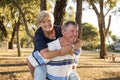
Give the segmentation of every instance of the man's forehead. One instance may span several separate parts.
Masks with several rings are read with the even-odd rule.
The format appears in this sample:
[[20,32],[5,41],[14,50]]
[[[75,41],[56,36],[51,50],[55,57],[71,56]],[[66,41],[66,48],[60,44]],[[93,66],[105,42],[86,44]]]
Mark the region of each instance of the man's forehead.
[[74,25],[70,24],[67,26],[68,31],[70,29],[77,29],[78,27]]

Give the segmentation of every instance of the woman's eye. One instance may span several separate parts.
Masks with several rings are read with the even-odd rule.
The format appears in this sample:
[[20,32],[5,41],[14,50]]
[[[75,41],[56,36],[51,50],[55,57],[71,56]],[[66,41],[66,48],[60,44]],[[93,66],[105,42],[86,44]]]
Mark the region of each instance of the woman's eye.
[[45,23],[45,21],[41,22],[44,23]]
[[51,20],[48,20],[48,22],[51,22]]

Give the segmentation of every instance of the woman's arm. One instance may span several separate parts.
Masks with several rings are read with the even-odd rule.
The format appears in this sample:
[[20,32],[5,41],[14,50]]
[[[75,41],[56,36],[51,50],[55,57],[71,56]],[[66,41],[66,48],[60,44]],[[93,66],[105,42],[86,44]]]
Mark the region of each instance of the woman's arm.
[[74,45],[74,49],[80,49],[83,45],[82,41],[80,39],[76,39],[78,40],[72,45]]
[[60,49],[61,50],[49,51],[48,48],[46,48],[40,51],[40,55],[41,54],[43,58],[47,59],[54,58],[58,56],[63,56],[69,54],[73,54],[73,52],[71,46],[72,45],[67,45],[69,46],[65,46]]
[[41,56],[46,59],[54,58],[55,57],[60,56],[61,50],[49,51],[48,48],[44,48],[46,49],[42,49],[40,52]]
[[[65,46],[60,49],[61,50],[56,50],[52,51],[48,50],[48,48],[43,49],[40,51],[40,55],[41,54],[43,58],[47,59],[54,58],[58,56],[62,56],[70,54],[73,54],[73,49],[72,44]],[[75,51],[77,48],[79,50],[82,46],[83,45],[81,40],[77,39],[76,43],[73,44],[74,46]]]

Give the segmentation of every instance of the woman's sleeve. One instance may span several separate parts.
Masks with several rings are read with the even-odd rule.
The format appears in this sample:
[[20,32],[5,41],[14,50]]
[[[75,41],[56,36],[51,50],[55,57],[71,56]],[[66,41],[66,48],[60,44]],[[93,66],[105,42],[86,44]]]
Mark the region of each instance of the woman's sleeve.
[[39,52],[43,49],[48,47],[46,41],[45,43],[45,39],[42,37],[44,36],[39,33],[41,32],[36,32],[35,35],[34,42],[36,50],[40,51]]
[[45,41],[44,37],[43,36],[40,32],[36,32],[35,34],[34,41],[35,51],[31,54],[33,55],[28,56],[28,59],[30,63],[31,63],[33,67],[36,67],[42,64],[45,64],[50,61],[48,60],[43,58],[40,53],[41,50],[48,47],[46,42]]

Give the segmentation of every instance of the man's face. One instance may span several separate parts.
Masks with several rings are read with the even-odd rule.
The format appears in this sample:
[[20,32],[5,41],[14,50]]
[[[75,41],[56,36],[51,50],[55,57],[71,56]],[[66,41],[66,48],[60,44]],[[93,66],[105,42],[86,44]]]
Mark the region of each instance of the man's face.
[[69,24],[67,28],[65,29],[67,30],[62,30],[63,35],[64,39],[65,37],[67,41],[68,40],[71,44],[72,43],[76,42],[76,40],[78,36],[78,27],[74,26],[76,25]]

